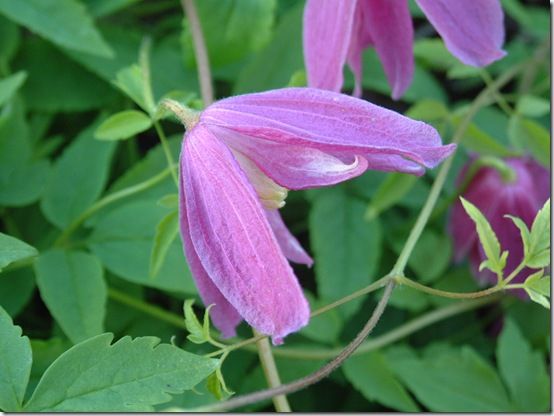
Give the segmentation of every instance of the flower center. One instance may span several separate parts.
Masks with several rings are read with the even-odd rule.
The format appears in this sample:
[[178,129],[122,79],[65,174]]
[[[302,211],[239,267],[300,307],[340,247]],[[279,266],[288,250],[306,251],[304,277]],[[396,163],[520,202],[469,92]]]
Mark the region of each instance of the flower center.
[[244,155],[238,151],[232,150],[234,155],[253,186],[263,206],[269,209],[278,209],[284,206],[288,191],[287,189],[282,187],[276,183],[263,172],[259,169],[257,165]]

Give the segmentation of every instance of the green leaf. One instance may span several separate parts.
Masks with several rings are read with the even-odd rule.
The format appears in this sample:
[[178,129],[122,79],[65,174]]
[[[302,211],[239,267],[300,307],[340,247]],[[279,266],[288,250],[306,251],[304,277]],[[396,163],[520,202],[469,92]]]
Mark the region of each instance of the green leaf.
[[531,95],[523,95],[518,99],[516,106],[516,111],[524,116],[533,117],[541,117],[549,113],[550,109],[550,102],[543,98]]
[[115,114],[111,116],[99,125],[94,134],[96,139],[103,140],[117,140],[126,139],[144,131],[148,129],[152,126],[152,122],[149,116],[140,111],[132,110],[127,110]]
[[[509,149],[498,140],[479,127],[476,123],[470,123],[465,132],[463,137],[462,144],[467,150],[478,153],[481,155],[487,155],[501,157],[506,157],[512,154]],[[462,114],[454,115],[451,120],[456,129],[462,121]]]
[[500,380],[496,371],[473,350],[467,346],[457,349],[449,347],[442,350],[438,350],[422,359],[414,356],[394,357],[388,357],[388,361],[392,367],[393,371],[414,394],[420,402],[433,412],[477,412],[481,413],[494,412],[505,412],[514,411],[513,406]]
[[185,320],[185,325],[188,332],[187,339],[194,343],[198,344],[202,344],[208,341],[209,338],[205,337],[203,326],[199,321],[192,307],[194,303],[194,299],[186,299],[183,305],[183,309]]
[[62,47],[100,56],[111,57],[114,53],[97,30],[85,7],[79,2],[75,0],[30,0],[22,1],[0,0],[0,13]]
[[[259,50],[267,44],[271,38],[277,0],[204,0],[196,4],[209,55],[210,64],[216,67],[233,63],[251,53]],[[183,38],[185,57],[191,67],[194,62],[192,33],[187,19],[185,20]]]
[[90,12],[94,17],[102,17],[113,14],[136,3],[141,0],[85,0],[86,5]]
[[550,200],[549,198],[537,214],[533,222],[529,238],[529,252],[527,262],[527,266],[534,268],[538,268],[547,267],[550,263]]
[[22,86],[28,74],[24,71],[20,71],[1,80],[0,81],[0,107],[9,100],[18,89]]
[[15,54],[18,49],[21,37],[20,31],[17,25],[12,22],[4,17],[0,15],[0,65],[7,65],[11,60]]
[[520,232],[520,236],[523,244],[524,252],[524,259],[527,259],[529,257],[530,243],[530,232],[527,226],[520,218],[509,215],[504,216],[511,219],[513,223],[517,226]]
[[371,221],[380,215],[380,213],[393,206],[399,201],[410,191],[417,179],[417,176],[399,173],[390,173],[381,184],[373,196],[371,201],[365,213],[365,219]]
[[[314,202],[309,218],[311,243],[315,258],[316,279],[318,286],[318,292],[321,298],[329,301],[338,299],[366,286],[374,280],[380,258],[382,235],[380,224],[377,219],[371,222],[365,221],[363,217],[366,207],[364,203],[350,196],[341,188],[327,189],[319,194]],[[346,315],[350,315],[355,312],[361,301],[360,299],[343,306],[339,313]]]
[[419,120],[426,121],[439,121],[448,118],[450,113],[448,109],[443,102],[434,100],[424,99],[415,103],[410,107],[406,113],[406,116]]
[[0,306],[4,308],[11,316],[16,317],[22,311],[32,298],[35,287],[35,279],[32,270],[29,268],[24,268],[11,271],[5,271],[4,274],[0,279]]
[[103,277],[103,271],[100,263],[97,258],[84,252],[53,250],[40,255],[35,267],[37,282],[41,296],[52,315],[72,342],[76,343],[92,336],[102,333],[107,297],[107,289]]
[[41,201],[41,208],[47,219],[59,228],[66,227],[89,207],[100,195],[107,181],[111,158],[115,149],[114,143],[100,142],[93,139],[93,133],[98,123],[94,123],[86,129],[67,147],[62,155],[55,163],[53,175]]
[[447,50],[442,39],[432,38],[434,39],[426,38],[415,40],[414,47],[414,57],[420,62],[431,69],[444,71],[447,70],[458,63],[457,59]]
[[500,373],[507,385],[514,403],[517,407],[516,411],[528,413],[535,412],[548,412],[550,404],[549,378],[546,370],[544,357],[540,353],[532,350],[530,344],[523,336],[516,324],[510,318],[504,321],[503,329],[498,341],[496,355]]
[[32,362],[32,355],[31,346],[28,337],[22,335],[22,331],[20,327],[14,325],[11,318],[4,309],[0,308],[0,409],[7,412],[14,412],[21,411],[23,401],[30,374]]
[[5,176],[0,174],[0,204],[8,206],[22,206],[27,205],[37,200],[45,190],[46,183],[48,182],[51,172],[51,166],[47,160],[40,160],[36,161],[29,161],[8,171]]
[[527,152],[531,152],[532,156],[545,167],[549,167],[550,161],[549,157],[550,153],[550,135],[547,129],[534,121],[517,115],[515,115],[510,118],[508,130],[508,135],[513,146],[519,150]]
[[151,279],[149,273],[149,265],[157,225],[167,213],[166,209],[157,205],[155,200],[138,200],[121,206],[101,216],[95,226],[94,230],[87,243],[93,253],[99,257],[106,268],[118,276],[135,283],[156,288],[190,294],[197,292],[186,263],[180,241],[175,241],[171,244],[157,278]]
[[22,241],[8,235],[0,233],[0,271],[7,266],[13,263],[26,261],[33,258],[38,255],[38,251],[33,247]]
[[452,255],[452,246],[451,239],[443,234],[435,232],[429,229],[425,229],[422,233],[415,246],[413,252],[408,261],[408,265],[414,270],[420,281],[427,283],[433,282],[440,277],[446,270],[450,264]]
[[480,265],[480,270],[485,266],[495,273],[500,275],[502,273],[505,266],[506,251],[501,255],[500,249],[501,250],[497,237],[488,221],[477,207],[462,197],[460,197],[461,202],[466,212],[475,223],[480,242],[484,250],[487,257],[487,260]]
[[137,64],[133,64],[130,66],[122,69],[117,73],[116,78],[115,85],[133,100],[138,105],[145,111],[150,114],[154,114],[155,110],[154,106],[148,105],[149,99],[148,101],[145,95],[144,84],[146,82],[141,68]]
[[156,231],[150,259],[150,276],[155,277],[158,273],[165,260],[168,251],[177,236],[179,229],[179,220],[178,211],[172,211],[161,220],[156,227]]
[[351,357],[345,363],[343,367],[344,372],[349,381],[370,401],[376,401],[388,407],[404,412],[417,412],[419,408],[392,372],[384,356],[379,351],[367,353]]
[[[301,329],[300,334],[306,337],[325,344],[335,345],[339,338],[343,323],[337,310],[333,309],[310,319],[309,325]],[[327,303],[315,298],[310,292],[304,290],[304,294],[308,300],[312,311],[316,310],[320,307],[326,306]]]
[[33,395],[25,407],[28,412],[44,411],[51,412],[145,412],[152,411],[153,405],[169,401],[171,397],[168,393],[176,395],[192,388],[216,369],[218,361],[191,354],[169,344],[159,344],[159,339],[152,337],[143,337],[132,339],[126,336],[111,346],[112,334],[102,334],[76,345],[64,353],[46,370]]
[[551,280],[550,276],[543,276],[543,270],[541,270],[529,276],[524,283],[524,288],[532,300],[550,310],[550,303],[549,299],[551,290]]
[[177,209],[178,207],[179,201],[179,197],[177,193],[171,193],[173,194],[168,194],[159,199],[157,202],[158,205],[169,209]]

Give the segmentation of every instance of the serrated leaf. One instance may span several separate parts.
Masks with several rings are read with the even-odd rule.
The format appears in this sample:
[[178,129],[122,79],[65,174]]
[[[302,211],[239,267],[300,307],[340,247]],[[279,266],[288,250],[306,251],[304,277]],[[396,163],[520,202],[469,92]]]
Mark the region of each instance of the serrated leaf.
[[527,226],[520,218],[509,215],[505,215],[505,217],[510,218],[515,225],[517,226],[520,231],[520,234],[524,249],[524,258],[528,258],[529,254],[530,244],[530,232]]
[[21,71],[0,80],[0,107],[9,100],[18,89],[22,86],[28,74],[24,71]]
[[21,411],[24,397],[30,374],[32,362],[32,354],[30,342],[27,336],[22,336],[22,331],[20,327],[14,325],[11,318],[4,309],[0,306],[0,410],[8,412],[14,412]]
[[169,344],[159,344],[159,339],[152,337],[143,337],[132,339],[126,336],[110,346],[113,334],[102,334],[76,345],[64,353],[46,370],[33,395],[25,407],[25,411],[32,412],[42,411],[55,412],[145,412],[153,411],[152,405],[167,402],[172,398],[169,394],[178,394],[190,389],[216,369],[218,361],[191,354]]
[[550,286],[551,280],[550,276],[543,276],[544,272],[545,271],[541,270],[535,273],[534,273],[527,278],[524,283],[525,287],[534,291],[542,295],[550,296]]
[[234,394],[234,392],[228,389],[221,370],[222,360],[220,360],[220,363],[215,371],[208,377],[206,385],[207,389],[219,400],[223,399],[227,396]]
[[417,176],[399,173],[390,173],[380,185],[373,196],[371,201],[366,210],[365,215],[366,220],[371,221],[380,215],[380,213],[392,206],[399,201],[411,190],[417,179]]
[[0,13],[62,47],[98,56],[109,57],[113,56],[113,52],[97,30],[92,19],[83,5],[75,0],[30,0],[22,1],[0,0]]
[[117,113],[111,116],[99,125],[94,134],[96,139],[103,140],[117,140],[126,139],[131,137],[148,129],[152,126],[152,122],[149,116],[140,111],[132,110],[128,110]]
[[28,260],[38,255],[38,251],[33,247],[22,241],[8,235],[0,233],[0,271],[7,266],[11,264]]
[[488,221],[477,207],[462,197],[460,197],[461,202],[466,212],[476,225],[478,236],[487,258],[480,266],[480,270],[485,267],[497,274],[501,274],[505,265],[506,255],[500,252],[500,245],[497,237]]
[[96,257],[83,252],[54,250],[41,254],[35,265],[37,281],[41,296],[50,312],[73,343],[78,342],[102,332],[107,298],[107,289],[103,277],[103,271],[100,263]]
[[535,412],[545,412],[549,410],[550,395],[549,390],[549,380],[544,360],[540,353],[532,350],[530,344],[523,336],[516,324],[510,319],[506,319],[497,345],[496,356],[500,372],[508,387],[512,398],[517,407],[517,411],[526,413]]
[[185,324],[186,328],[189,333],[187,339],[194,343],[198,344],[202,344],[208,341],[208,338],[205,336],[203,326],[199,321],[192,307],[194,303],[194,299],[189,299],[184,302],[183,308],[185,319]]
[[150,276],[155,277],[163,264],[168,251],[171,245],[177,236],[179,229],[179,220],[178,211],[173,211],[166,215],[157,225],[150,260]]
[[550,263],[550,200],[549,198],[537,214],[533,222],[529,238],[529,250],[527,262],[527,266],[534,268],[538,268],[547,267]]

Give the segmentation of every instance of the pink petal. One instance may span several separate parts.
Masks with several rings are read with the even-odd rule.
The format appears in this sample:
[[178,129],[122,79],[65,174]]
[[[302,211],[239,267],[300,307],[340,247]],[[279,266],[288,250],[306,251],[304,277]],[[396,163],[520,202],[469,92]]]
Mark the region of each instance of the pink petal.
[[[365,157],[370,169],[407,171],[421,173],[419,166],[434,167],[452,153],[456,145],[442,146],[440,137],[433,127],[422,122],[412,120],[397,113],[356,98],[332,92],[310,88],[289,88],[233,97],[215,103],[206,109],[201,116],[202,122],[211,127],[218,126],[261,140],[251,147],[260,148],[274,144],[315,149],[352,164],[356,157]],[[268,175],[274,178],[268,170]]]
[[506,53],[501,49],[504,41],[503,13],[500,2],[496,0],[474,0],[470,1],[436,0],[415,0],[443,39],[450,52],[467,65],[478,66],[485,66],[503,57]]
[[362,39],[358,47],[352,47],[349,62],[354,69],[358,64],[362,51],[367,45],[368,41],[363,42],[363,39],[370,39],[376,50],[382,63],[389,82],[392,87],[392,98],[397,99],[401,97],[412,81],[414,69],[413,46],[413,27],[408,5],[406,0],[367,0],[359,2],[359,13],[361,17],[360,32],[356,38]]
[[[179,198],[180,231],[186,259],[200,295],[205,305],[216,304],[210,311],[210,315],[214,324],[222,333],[223,337],[228,338],[232,337],[236,335],[236,327],[243,320],[237,311],[226,299],[209,277],[200,260],[193,245],[190,234],[189,219],[187,215],[186,204],[185,189],[182,176],[180,177]],[[184,150],[181,154],[181,171],[186,170],[184,155]]]
[[274,343],[278,343],[288,334],[306,325],[309,319],[309,307],[296,278],[284,256],[271,229],[262,207],[254,190],[229,149],[200,123],[187,136],[184,146],[183,180],[190,237],[197,255],[207,274],[223,295],[249,324],[262,333],[272,335]]
[[352,33],[352,28],[357,0],[307,0],[304,12],[303,35],[303,45],[308,82],[311,87],[339,91],[343,83],[343,67],[346,59]]
[[270,225],[272,228],[276,238],[285,256],[290,260],[296,263],[305,264],[311,267],[313,264],[313,260],[306,252],[296,238],[291,233],[283,221],[279,211],[275,209],[276,210],[265,210]]

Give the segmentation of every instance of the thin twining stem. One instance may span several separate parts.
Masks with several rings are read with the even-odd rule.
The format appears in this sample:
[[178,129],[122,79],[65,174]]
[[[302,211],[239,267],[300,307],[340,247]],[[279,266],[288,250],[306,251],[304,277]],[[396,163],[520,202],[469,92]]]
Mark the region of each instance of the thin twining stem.
[[221,412],[226,411],[257,402],[269,399],[278,395],[289,394],[305,388],[318,382],[326,377],[336,369],[341,366],[346,359],[350,357],[363,342],[379,321],[384,311],[389,300],[395,285],[394,281],[390,280],[387,284],[382,297],[379,301],[371,316],[363,328],[358,334],[334,359],[324,366],[310,375],[275,388],[260,391],[237,397],[227,401],[221,402],[215,404],[191,409],[187,409],[187,411]]
[[212,81],[209,58],[205,41],[203,34],[200,20],[193,0],[181,0],[181,3],[184,10],[189,21],[194,47],[201,93],[202,98],[205,106],[210,105],[214,100]]
[[[158,121],[154,121],[153,124],[157,133],[165,156],[168,166],[174,166],[175,164],[169,143],[169,142],[165,134],[163,129]],[[179,187],[179,180],[175,169],[171,169],[172,178],[177,188]]]

